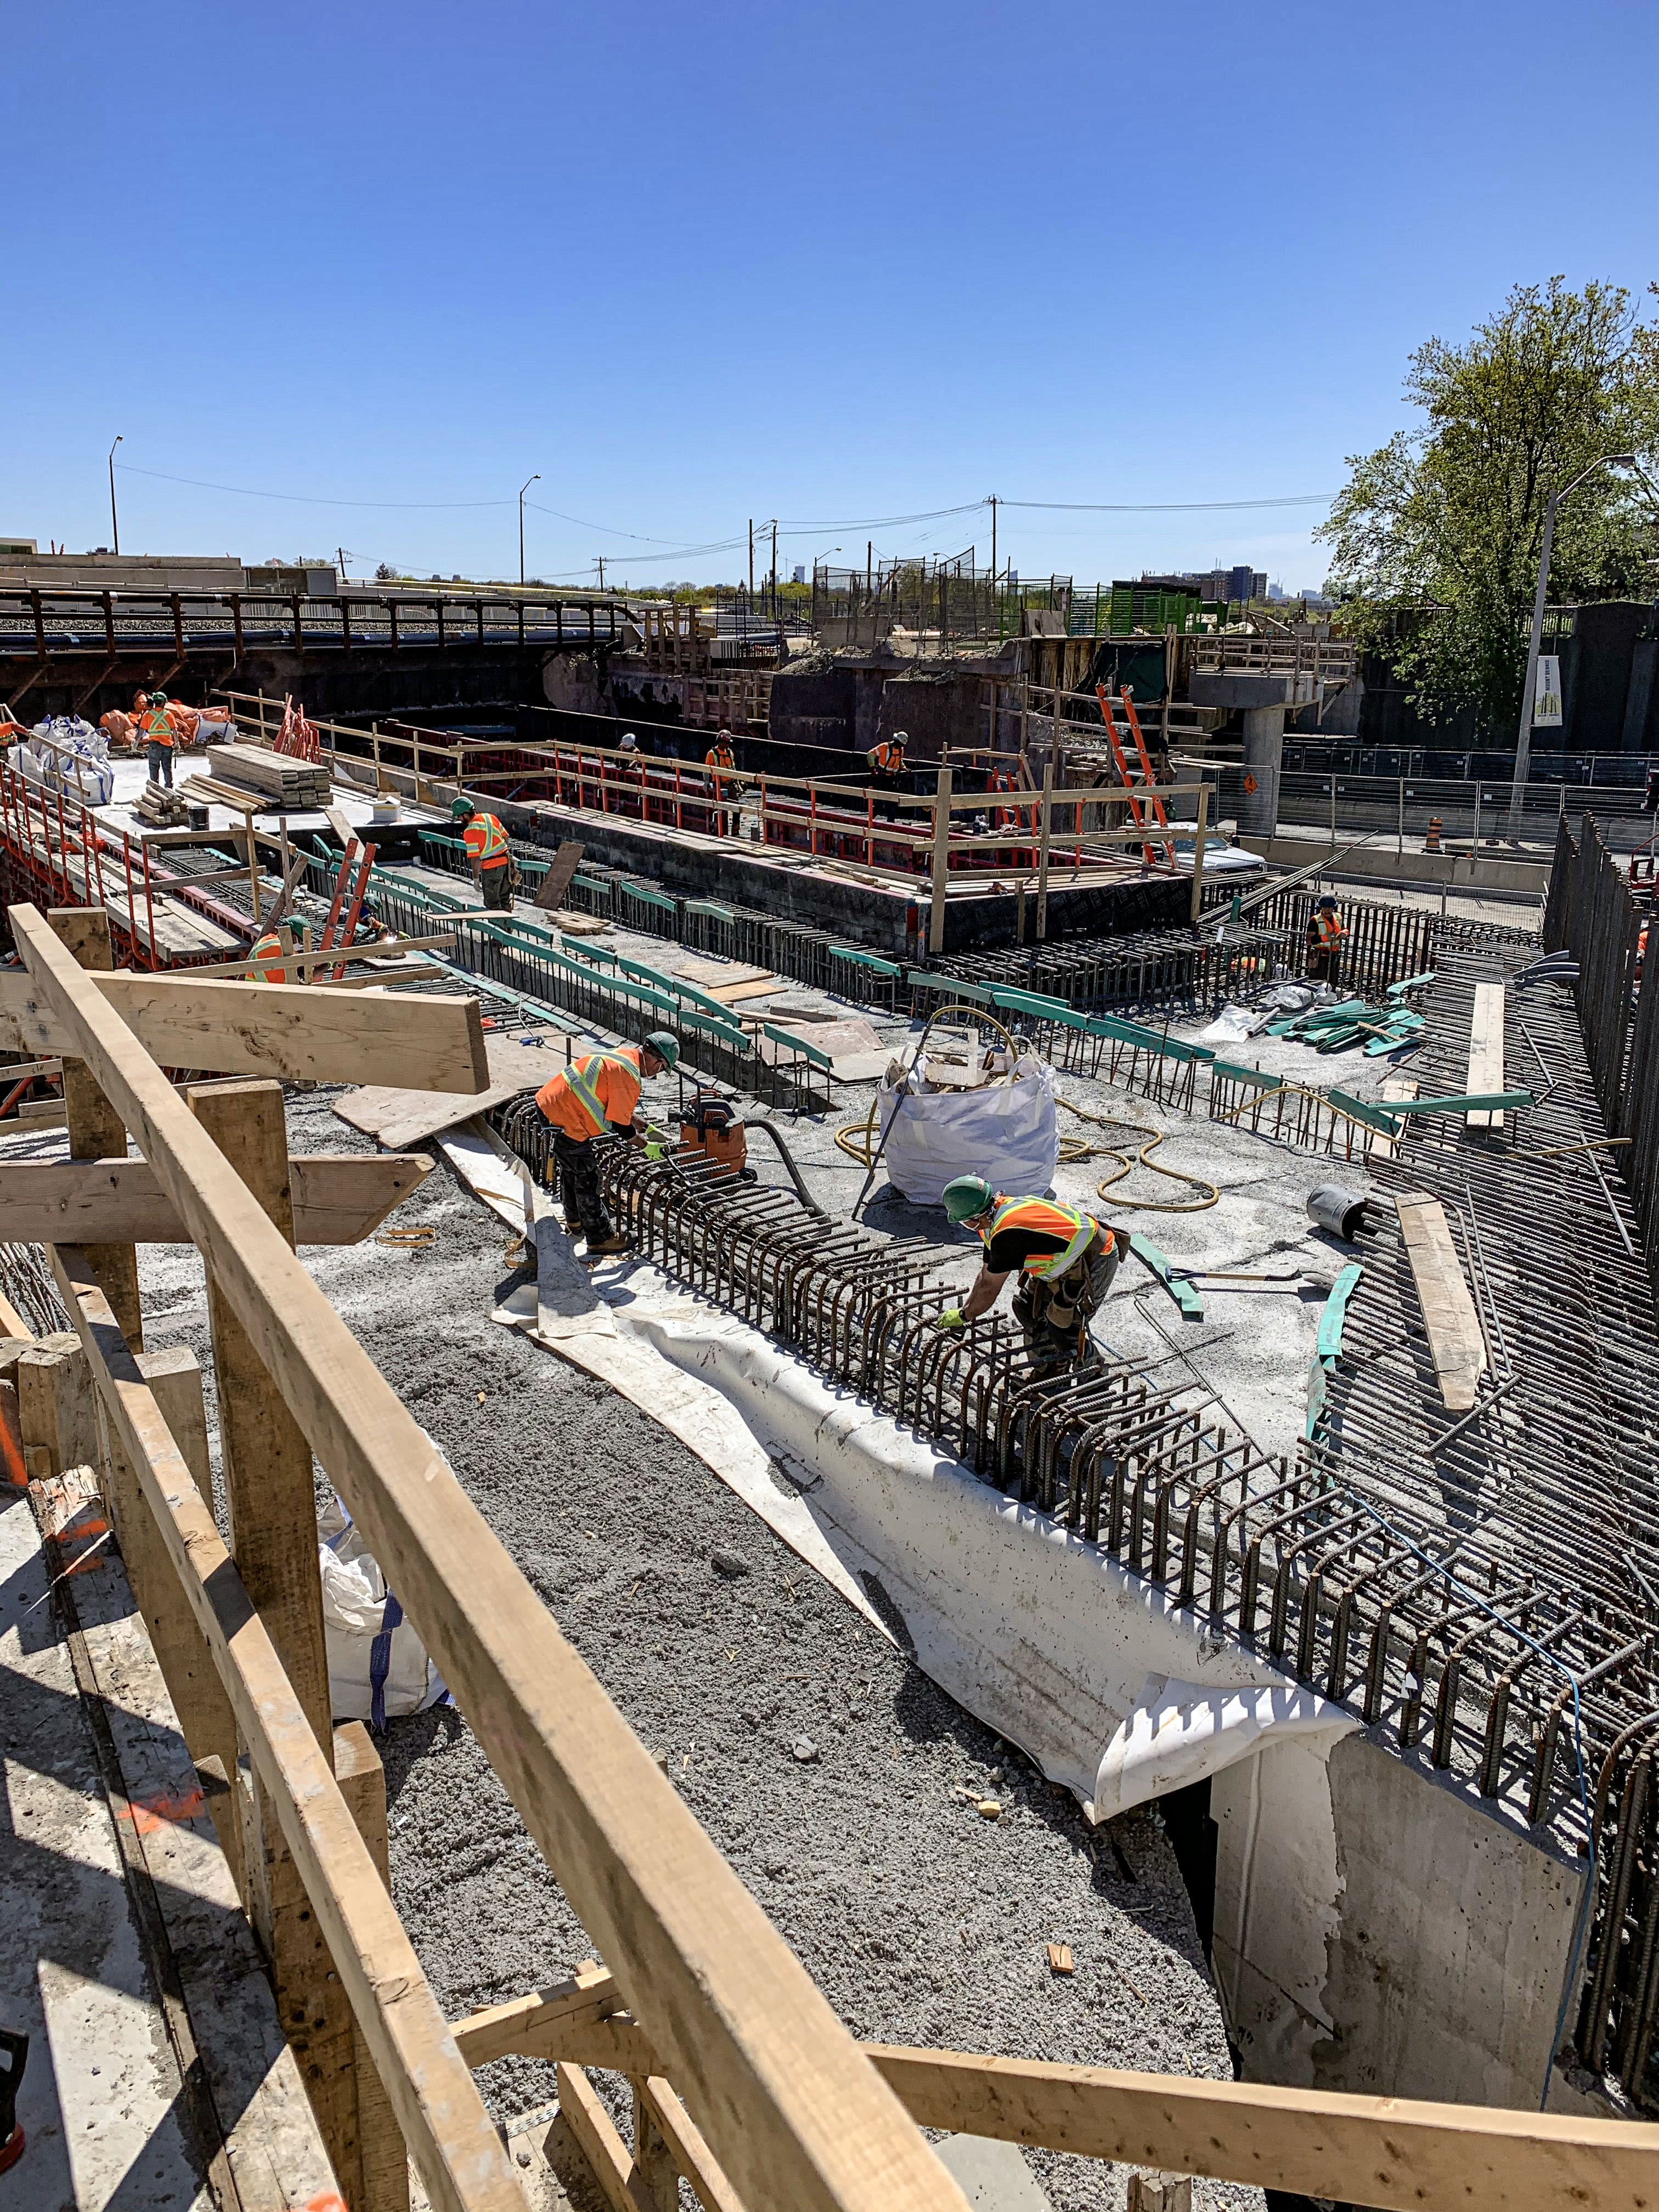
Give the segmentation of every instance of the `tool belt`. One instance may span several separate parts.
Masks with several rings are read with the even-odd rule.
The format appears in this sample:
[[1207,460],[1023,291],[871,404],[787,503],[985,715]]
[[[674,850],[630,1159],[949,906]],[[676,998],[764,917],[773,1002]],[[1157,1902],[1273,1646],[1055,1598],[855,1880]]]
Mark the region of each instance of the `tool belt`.
[[1034,1321],[1064,1334],[1085,1323],[1103,1304],[1121,1261],[1121,1244],[1115,1237],[1111,1250],[1103,1252],[1092,1246],[1063,1275],[1054,1279],[1030,1277],[1022,1284],[1016,1304]]

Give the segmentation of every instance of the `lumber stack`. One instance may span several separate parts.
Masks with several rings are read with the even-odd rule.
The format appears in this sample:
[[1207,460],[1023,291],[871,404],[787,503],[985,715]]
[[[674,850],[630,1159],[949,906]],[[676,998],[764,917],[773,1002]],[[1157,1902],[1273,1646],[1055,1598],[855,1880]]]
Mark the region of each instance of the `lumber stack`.
[[209,745],[206,755],[215,779],[258,794],[272,806],[287,809],[309,809],[327,806],[332,797],[331,779],[325,768],[249,743]]
[[208,825],[205,808],[198,804],[193,805],[182,791],[176,791],[151,781],[143,786],[132,808],[143,822],[157,828],[204,828]]

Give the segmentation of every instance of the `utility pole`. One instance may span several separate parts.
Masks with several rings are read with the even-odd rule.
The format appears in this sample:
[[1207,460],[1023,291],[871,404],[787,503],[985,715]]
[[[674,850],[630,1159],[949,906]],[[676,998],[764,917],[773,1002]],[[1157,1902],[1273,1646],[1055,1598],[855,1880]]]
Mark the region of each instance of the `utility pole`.
[[115,448],[124,440],[118,434],[110,449],[108,459],[112,520],[112,550],[118,556],[119,551],[118,528],[113,465],[113,455]]
[[1632,455],[1620,454],[1602,457],[1583,470],[1570,483],[1547,495],[1520,719],[1510,815],[1509,836],[1511,843],[1520,842],[1525,785],[1528,776],[1536,678],[1557,506],[1597,469],[1614,466],[1634,467],[1635,460]]
[[531,484],[540,480],[538,472],[526,481],[520,489],[519,495],[519,543],[521,590],[526,581],[525,540],[524,531],[524,498]]
[[604,571],[605,556],[596,556],[599,574],[599,588],[602,592],[605,587]]
[[[991,560],[990,567],[993,598],[994,602],[997,597],[997,547],[998,495],[990,495],[988,502],[991,509],[992,532]],[[1000,640],[1000,623],[999,605],[998,636]]]
[[748,589],[749,613],[752,615],[754,591],[753,520],[750,517],[748,525]]
[[775,619],[779,614],[777,557],[777,524],[775,518],[772,523],[771,577],[772,610]]

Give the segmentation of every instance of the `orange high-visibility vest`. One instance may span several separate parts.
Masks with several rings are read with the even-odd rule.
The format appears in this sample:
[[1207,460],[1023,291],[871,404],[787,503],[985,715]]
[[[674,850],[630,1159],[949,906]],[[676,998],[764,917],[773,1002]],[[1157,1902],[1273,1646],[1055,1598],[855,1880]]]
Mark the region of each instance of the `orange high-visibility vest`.
[[173,743],[173,734],[165,705],[152,704],[146,708],[143,720],[143,730],[147,741],[171,748]]
[[734,756],[729,745],[710,746],[705,756],[705,764],[711,769],[717,768],[729,770],[734,767]]
[[491,814],[476,812],[465,826],[464,839],[471,860],[483,868],[489,869],[507,865],[511,857],[508,838],[500,821]]
[[1338,913],[1320,909],[1316,914],[1318,948],[1322,951],[1334,950],[1347,933]]
[[1002,1231],[1012,1229],[1055,1236],[1066,1240],[1063,1249],[1052,1254],[1031,1255],[1021,1263],[1022,1272],[1043,1279],[1063,1275],[1085,1251],[1097,1233],[1103,1235],[1108,1250],[1111,1249],[1112,1234],[1080,1209],[1036,1196],[1011,1198],[999,1194],[988,1225],[979,1232],[988,1250],[992,1240]]
[[904,769],[905,761],[903,748],[884,738],[867,756],[870,765],[878,772],[884,774],[896,774]]
[[275,930],[264,932],[251,948],[250,958],[261,963],[258,971],[258,980],[274,983],[287,983],[288,978],[280,938]]
[[619,1049],[590,1054],[575,1060],[538,1091],[534,1103],[544,1118],[579,1141],[586,1141],[602,1133],[610,1122],[630,1122],[641,1095],[640,1053],[637,1048],[625,1047]]

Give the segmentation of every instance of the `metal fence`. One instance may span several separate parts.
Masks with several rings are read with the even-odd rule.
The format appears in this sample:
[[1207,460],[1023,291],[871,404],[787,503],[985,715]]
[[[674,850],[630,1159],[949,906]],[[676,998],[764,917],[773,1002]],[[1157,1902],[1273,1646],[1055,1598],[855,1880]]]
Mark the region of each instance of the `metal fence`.
[[1577,833],[1565,819],[1560,823],[1543,927],[1545,950],[1571,951],[1580,965],[1575,992],[1595,1092],[1610,1136],[1624,1139],[1616,1153],[1618,1173],[1630,1192],[1640,1226],[1649,1272],[1659,1290],[1655,1239],[1659,1214],[1659,992],[1643,993],[1643,957],[1648,915],[1609,851],[1600,821],[1586,813]]
[[[1419,841],[1437,833],[1443,842],[1502,844],[1509,839],[1511,784],[1507,779],[1460,780],[1308,774],[1286,770],[1280,775],[1278,814],[1281,824],[1325,829],[1334,838],[1366,836],[1403,851],[1407,840]],[[1644,788],[1639,785],[1597,788],[1597,817],[1608,843],[1628,851],[1653,835],[1656,818],[1644,811]],[[1522,836],[1528,842],[1553,845],[1559,824],[1571,810],[1571,795],[1562,784],[1529,782],[1523,789]],[[1243,765],[1229,764],[1218,770],[1218,800],[1212,818],[1237,817],[1243,795]]]

